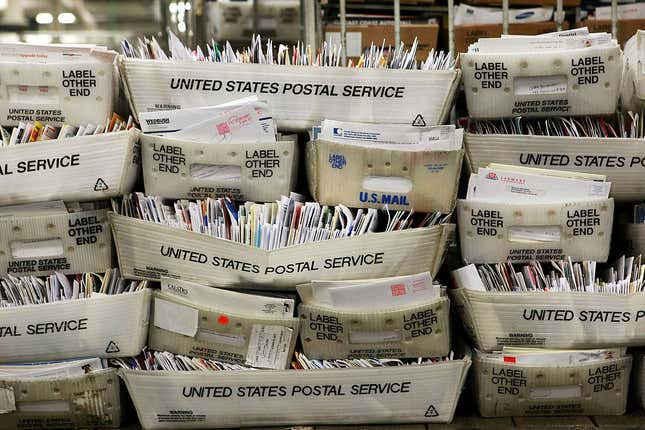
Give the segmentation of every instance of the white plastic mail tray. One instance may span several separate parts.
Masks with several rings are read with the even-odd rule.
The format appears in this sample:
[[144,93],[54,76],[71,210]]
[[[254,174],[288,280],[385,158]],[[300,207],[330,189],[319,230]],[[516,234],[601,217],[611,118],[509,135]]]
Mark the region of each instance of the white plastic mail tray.
[[459,70],[437,71],[295,66],[260,64],[227,64],[206,62],[166,61],[122,58],[120,64],[133,112],[138,115],[143,112],[158,110],[211,106],[248,96],[255,95],[269,103],[273,117],[281,130],[307,131],[325,119],[360,122],[432,125],[441,124],[447,119],[460,78]]
[[474,200],[457,200],[457,210],[460,242],[464,263],[496,263],[507,260],[513,263],[529,262],[534,260],[547,261],[569,257],[574,261],[591,260],[599,262],[606,262],[609,254],[613,220],[614,204],[613,198],[559,203],[543,203],[529,204],[485,202]]
[[611,182],[611,196],[618,201],[639,201],[645,199],[645,183],[642,178],[645,173],[645,139],[569,137],[561,136],[533,136],[494,134],[486,135],[465,133],[466,159],[471,172],[477,172],[478,168],[485,167],[490,163],[496,163],[527,167],[580,172],[605,175],[608,182]]
[[475,354],[473,361],[473,376],[475,392],[480,414],[487,417],[527,416],[606,415],[621,415],[625,413],[632,360],[629,356],[592,362],[567,365],[526,365],[504,362]]
[[159,280],[162,276],[189,281],[205,285],[228,288],[250,288],[259,286],[270,289],[292,289],[298,284],[308,282],[313,278],[321,280],[346,280],[387,277],[420,273],[426,271],[436,274],[443,261],[449,240],[453,237],[455,228],[452,224],[383,233],[371,233],[359,236],[321,241],[287,247],[270,251],[198,233],[111,213],[110,217],[122,274],[125,278]]
[[55,429],[119,428],[122,420],[121,393],[121,383],[116,369],[110,368],[97,370],[81,376],[56,377],[52,378],[0,378],[0,427],[4,429]]
[[120,370],[136,409],[143,429],[212,428],[233,428],[254,426],[340,424],[369,424],[438,423],[451,421],[471,363],[471,356],[469,350],[461,358],[441,363],[395,367],[304,370],[204,371],[162,371]]
[[318,202],[327,205],[345,204],[350,207],[366,207],[381,208],[386,204],[391,210],[408,210],[413,209],[418,212],[426,212],[439,211],[448,213],[454,209],[464,149],[449,151],[411,151],[362,146],[317,140],[308,144],[307,157],[307,171],[310,190]]
[[639,114],[645,102],[645,30],[638,30],[637,33],[628,40],[625,45],[624,56],[623,78],[621,90],[621,103],[624,110],[630,110]]
[[42,45],[38,47],[28,44],[13,43],[0,45],[0,126],[14,126],[21,122],[39,122],[59,126],[65,123],[77,126],[89,123],[98,124],[103,123],[112,116],[119,88],[116,61],[117,52],[86,49],[84,54],[79,54],[80,47],[70,48],[73,52],[69,52],[57,45]]
[[68,300],[48,303],[4,308],[0,308],[0,362],[5,363],[18,363],[60,360],[75,358],[94,357],[108,358],[115,357],[137,356],[146,343],[151,295],[149,288],[135,292],[93,297],[85,299]]
[[[294,317],[261,316],[230,312],[223,306],[211,306],[199,305],[182,299],[175,294],[159,291],[154,294],[148,345],[151,349],[165,351],[193,357],[201,357],[229,363],[244,364],[251,362],[258,367],[267,368],[283,369],[290,366],[298,334],[299,319]],[[265,355],[258,360],[257,354]]]
[[478,349],[484,351],[491,351],[514,346],[554,349],[587,349],[624,346],[636,346],[645,344],[645,294],[639,293],[624,295],[620,294],[573,292],[485,292],[459,288],[449,290],[453,304],[456,308]]
[[410,358],[448,355],[450,350],[450,300],[446,297],[438,297],[417,305],[381,310],[372,312],[364,311],[359,312],[337,311],[332,308],[301,303],[298,312],[301,318],[300,333],[303,351],[309,359],[361,358],[367,355],[378,357]]
[[473,118],[485,118],[494,119],[520,116],[529,117],[595,115],[611,115],[616,111],[620,90],[622,67],[622,53],[618,45],[524,53],[461,53],[461,64],[469,116]]
[[198,143],[166,137],[143,134],[141,138],[142,148],[142,168],[146,194],[168,198],[202,199],[208,197],[219,197],[226,196],[236,200],[245,201],[268,202],[279,200],[282,195],[289,195],[296,185],[299,159],[297,137],[292,135],[275,143],[244,143],[210,144]]
[[86,272],[104,272],[113,267],[112,235],[107,210],[93,210],[57,215],[29,217],[19,217],[0,220],[0,276],[8,274],[15,276],[39,276],[48,275],[58,272],[66,274],[74,274]]
[[140,133],[136,128],[127,131],[75,137],[8,146],[0,149],[0,205],[11,205],[51,200],[78,201],[86,201],[107,199],[127,193],[132,189],[138,176],[140,160],[138,137]]

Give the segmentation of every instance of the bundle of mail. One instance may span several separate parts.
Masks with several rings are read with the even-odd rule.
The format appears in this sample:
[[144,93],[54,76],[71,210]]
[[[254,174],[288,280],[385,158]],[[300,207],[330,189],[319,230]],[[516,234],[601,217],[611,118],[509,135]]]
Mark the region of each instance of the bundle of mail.
[[[206,45],[205,51],[199,46],[194,50],[188,49],[175,34],[169,31],[169,48],[170,56],[166,54],[154,37],[150,38],[138,39],[138,46],[133,46],[127,39],[122,42],[123,55],[130,58],[182,61],[202,61],[222,63],[248,63],[326,67],[342,67],[342,45],[323,42],[321,47],[314,51],[310,45],[299,42],[290,49],[288,45],[280,44],[275,48],[272,40],[268,39],[264,49],[260,35],[253,35],[249,46],[241,50],[234,50],[228,41],[221,46],[214,41]],[[455,60],[445,52],[432,50],[424,61],[416,62],[416,52],[418,43],[416,37],[411,48],[406,50],[404,43],[393,49],[392,46],[385,46],[385,39],[380,46],[373,44],[355,64],[351,58],[345,66],[360,68],[383,68],[407,70],[413,69],[428,70],[450,70],[455,68]]]
[[25,379],[36,378],[64,378],[75,377],[85,375],[108,367],[107,360],[96,358],[86,358],[82,359],[54,361],[49,363],[5,364],[0,365],[0,379],[11,378],[21,378]]
[[590,33],[586,27],[583,28],[560,32],[549,33],[535,36],[504,35],[500,38],[484,38],[469,46],[468,53],[489,54],[522,53],[529,53],[563,51],[579,49],[587,49],[592,47],[611,46],[617,46],[617,41],[608,33]]
[[103,296],[134,292],[146,288],[147,281],[124,280],[120,275],[119,269],[114,268],[104,274],[90,273],[84,273],[73,276],[71,280],[69,276],[56,272],[52,275],[45,277],[38,277],[30,276],[16,277],[9,275],[0,279],[0,308],[27,305],[47,303],[69,300],[86,299]]
[[294,193],[289,196],[283,196],[280,201],[265,203],[246,202],[241,205],[226,198],[199,200],[195,201],[181,200],[166,204],[161,198],[136,193],[125,196],[120,202],[113,200],[112,207],[116,213],[168,226],[229,240],[264,249],[275,249],[296,244],[361,235],[371,232],[384,231],[393,231],[433,226],[448,222],[452,214],[432,213],[416,213],[412,211],[394,211],[370,209],[358,209],[353,211],[341,204],[335,207],[322,206],[316,202],[304,202],[304,196]]
[[488,120],[482,120],[468,119],[466,126],[469,132],[479,134],[501,134],[539,136],[551,136],[585,138],[626,138],[639,139],[645,137],[643,122],[645,110],[638,113],[628,112],[624,114],[621,110],[612,118],[592,117],[588,116],[580,117],[558,117],[538,119],[522,117],[517,117],[510,119]]
[[556,350],[521,347],[505,347],[500,351],[496,351],[489,353],[477,351],[477,353],[480,357],[500,362],[520,365],[535,366],[557,365],[564,366],[585,363],[591,363],[619,358],[626,355],[626,348],[620,348],[592,349],[586,350],[582,349],[578,350]]
[[472,200],[490,202],[535,204],[546,203],[584,201],[599,199],[608,199],[611,183],[605,181],[604,176],[544,169],[539,169],[506,165],[499,165],[494,163],[485,168],[479,168],[477,174],[472,174],[468,183],[467,200]]
[[493,292],[573,292],[623,294],[629,294],[645,291],[645,268],[639,255],[628,257],[622,256],[613,265],[609,266],[601,273],[596,261],[573,262],[570,258],[563,260],[554,260],[548,263],[541,263],[536,261],[523,265],[513,264],[509,262],[496,264],[470,265],[453,271],[453,277],[457,280],[457,284],[469,289]]
[[462,148],[462,131],[453,125],[426,126],[414,125],[382,124],[360,123],[331,120],[325,119],[319,127],[315,127],[312,131],[313,139],[319,139],[325,141],[360,146],[368,148],[381,148],[404,151],[454,151]]
[[38,121],[33,122],[20,122],[12,130],[10,134],[4,128],[0,128],[2,140],[0,140],[0,146],[8,146],[41,141],[65,139],[76,136],[98,135],[99,134],[128,130],[134,126],[134,121],[131,115],[126,120],[116,113],[113,113],[111,118],[109,118],[103,123],[97,124],[89,123],[76,126],[65,124],[59,126],[48,124],[44,124]]

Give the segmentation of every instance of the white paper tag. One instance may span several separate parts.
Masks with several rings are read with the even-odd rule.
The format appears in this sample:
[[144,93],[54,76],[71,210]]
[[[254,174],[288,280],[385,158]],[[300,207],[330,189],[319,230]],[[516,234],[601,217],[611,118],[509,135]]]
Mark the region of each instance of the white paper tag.
[[0,387],[0,414],[5,414],[13,412],[16,410],[15,399],[13,387]]
[[559,95],[566,94],[568,81],[566,75],[559,75],[555,76],[518,77],[514,79],[515,92],[515,96],[542,95]]
[[254,324],[250,336],[245,365],[246,364],[254,367],[276,369],[282,369],[286,368],[293,331],[290,327]]
[[192,337],[196,335],[198,327],[198,310],[194,308],[156,298],[154,305],[154,325],[159,328]]

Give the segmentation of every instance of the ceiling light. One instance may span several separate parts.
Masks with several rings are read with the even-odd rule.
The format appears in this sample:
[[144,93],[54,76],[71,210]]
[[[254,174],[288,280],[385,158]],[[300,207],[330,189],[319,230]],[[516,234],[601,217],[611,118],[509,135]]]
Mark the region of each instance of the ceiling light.
[[51,24],[53,21],[53,16],[51,13],[47,12],[41,12],[36,15],[35,19],[37,23],[42,25],[47,24]]
[[76,17],[73,13],[67,12],[63,12],[65,13],[60,13],[58,16],[58,22],[62,24],[72,24],[76,21]]

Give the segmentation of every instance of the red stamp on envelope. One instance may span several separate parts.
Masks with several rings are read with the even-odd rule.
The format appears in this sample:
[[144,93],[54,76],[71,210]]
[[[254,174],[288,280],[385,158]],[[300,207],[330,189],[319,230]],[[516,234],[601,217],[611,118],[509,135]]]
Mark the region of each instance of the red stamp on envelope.
[[216,125],[218,134],[223,135],[231,132],[229,125],[225,122],[221,123]]
[[406,289],[404,284],[394,284],[390,286],[391,290],[392,296],[401,296],[406,294]]

